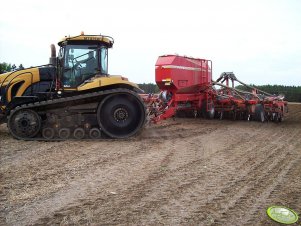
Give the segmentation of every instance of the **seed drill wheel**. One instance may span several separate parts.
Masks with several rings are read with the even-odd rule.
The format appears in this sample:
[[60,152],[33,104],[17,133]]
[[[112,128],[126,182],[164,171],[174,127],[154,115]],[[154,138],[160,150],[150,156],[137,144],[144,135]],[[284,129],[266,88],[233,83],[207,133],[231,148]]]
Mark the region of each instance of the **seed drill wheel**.
[[34,111],[29,109],[22,109],[14,112],[12,114],[9,118],[8,123],[8,127],[10,132],[15,138],[20,139],[32,138],[38,134],[41,128],[41,119],[39,115]]
[[144,105],[140,99],[132,94],[125,93],[121,94],[113,94],[106,97],[100,104],[97,111],[97,119],[100,127],[105,134],[112,138],[126,138],[131,136],[137,133],[143,125],[145,120],[145,110]]

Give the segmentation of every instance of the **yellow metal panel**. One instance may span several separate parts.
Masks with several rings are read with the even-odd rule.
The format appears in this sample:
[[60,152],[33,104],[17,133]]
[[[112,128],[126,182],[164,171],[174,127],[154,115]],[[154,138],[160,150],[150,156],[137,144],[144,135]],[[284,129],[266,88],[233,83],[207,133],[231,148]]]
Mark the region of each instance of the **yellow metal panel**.
[[105,86],[123,84],[128,85],[137,88],[139,88],[137,84],[130,82],[125,78],[124,78],[121,76],[110,76],[106,77],[98,77],[93,80],[78,87],[78,91],[82,91]]
[[59,40],[58,45],[60,45],[65,41],[71,40],[74,41],[95,41],[104,42],[108,44],[113,44],[113,40],[105,36],[99,35],[81,35],[77,36],[65,37],[60,41]]
[[1,83],[3,88],[9,84],[9,88],[7,94],[7,101],[10,102],[12,98],[11,95],[12,88],[14,84],[16,84],[20,82],[24,82],[17,92],[16,96],[22,96],[22,95],[27,88],[32,84],[40,81],[39,70],[38,68],[30,68],[32,69],[27,69],[8,73],[2,74],[0,76],[0,85]]

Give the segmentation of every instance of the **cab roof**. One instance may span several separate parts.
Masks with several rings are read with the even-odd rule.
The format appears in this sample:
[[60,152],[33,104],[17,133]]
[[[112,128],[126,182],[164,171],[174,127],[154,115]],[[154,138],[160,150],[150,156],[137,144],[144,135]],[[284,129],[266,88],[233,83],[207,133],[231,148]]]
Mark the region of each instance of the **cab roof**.
[[103,44],[107,45],[108,47],[112,47],[114,42],[114,40],[113,38],[109,36],[99,35],[88,35],[80,34],[82,35],[74,36],[66,36],[61,40],[58,43],[59,46],[61,46],[65,45],[66,42],[73,42],[73,41],[78,43],[83,42],[87,43],[87,42]]

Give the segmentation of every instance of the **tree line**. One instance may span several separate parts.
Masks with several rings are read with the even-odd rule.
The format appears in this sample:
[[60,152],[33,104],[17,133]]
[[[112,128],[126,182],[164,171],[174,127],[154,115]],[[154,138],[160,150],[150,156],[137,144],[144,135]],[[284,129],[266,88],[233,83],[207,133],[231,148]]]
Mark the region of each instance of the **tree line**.
[[[274,85],[264,85],[258,86],[252,85],[250,86],[254,86],[259,89],[268,93],[278,95],[283,95],[285,96],[285,100],[292,102],[301,102],[301,86],[294,86]],[[152,83],[145,83],[141,84],[138,84],[141,89],[146,93],[159,93],[160,91],[157,85]],[[243,90],[248,90],[246,87],[242,86],[237,86],[236,88]]]
[[[258,86],[254,85],[250,85],[255,87],[258,89],[271,94],[274,95],[284,95],[286,100],[290,102],[301,102],[301,86],[293,86],[275,85],[262,85]],[[235,87],[242,90],[247,90],[245,86],[240,85],[240,86]]]
[[138,84],[138,85],[140,88],[141,89],[147,94],[152,93],[158,93],[160,92],[159,88],[156,84],[150,83],[145,83],[141,84]]
[[18,70],[23,70],[24,68],[24,67],[21,63],[18,68],[15,64],[6,63],[4,62],[2,63],[0,63],[0,74],[13,71]]

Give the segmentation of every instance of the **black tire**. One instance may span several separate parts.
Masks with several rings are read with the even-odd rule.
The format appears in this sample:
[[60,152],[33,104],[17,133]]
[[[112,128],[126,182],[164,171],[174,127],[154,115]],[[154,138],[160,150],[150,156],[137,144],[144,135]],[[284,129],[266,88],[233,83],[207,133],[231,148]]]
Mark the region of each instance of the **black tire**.
[[97,110],[97,119],[100,127],[105,134],[112,138],[126,138],[132,136],[138,132],[142,127],[144,125],[146,114],[144,105],[140,98],[132,94],[125,93],[127,94],[114,94],[106,97],[100,104]]
[[23,139],[35,137],[40,131],[41,129],[41,119],[37,112],[34,111],[29,109],[24,109],[22,110],[18,110],[12,113],[12,114],[9,118],[8,123],[8,127],[10,132],[13,136],[14,137],[18,139]]
[[265,122],[265,114],[263,105],[259,104],[258,103],[255,107],[255,118],[256,120],[261,122]]

